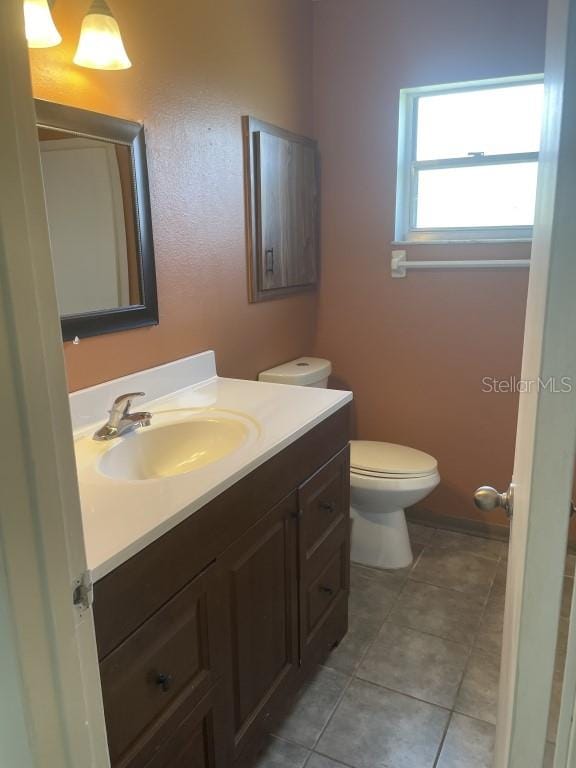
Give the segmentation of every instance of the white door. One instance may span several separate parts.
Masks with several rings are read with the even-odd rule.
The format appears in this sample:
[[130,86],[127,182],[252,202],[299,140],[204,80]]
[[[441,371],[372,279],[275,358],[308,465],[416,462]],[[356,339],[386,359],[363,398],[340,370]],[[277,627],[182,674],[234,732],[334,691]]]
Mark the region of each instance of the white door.
[[[550,0],[547,39],[546,74],[546,110],[540,159],[539,186],[529,286],[522,369],[523,391],[520,400],[514,470],[511,488],[513,503],[495,759],[495,768],[542,768],[544,754],[567,540],[576,437],[576,0]],[[555,768],[564,768],[569,729],[561,722]],[[565,707],[569,723],[572,713],[569,706]]]
[[0,508],[0,764],[12,768],[105,768],[109,765],[91,607],[77,609],[73,604],[74,583],[86,569],[86,565],[60,327],[52,269],[21,0],[0,1]]

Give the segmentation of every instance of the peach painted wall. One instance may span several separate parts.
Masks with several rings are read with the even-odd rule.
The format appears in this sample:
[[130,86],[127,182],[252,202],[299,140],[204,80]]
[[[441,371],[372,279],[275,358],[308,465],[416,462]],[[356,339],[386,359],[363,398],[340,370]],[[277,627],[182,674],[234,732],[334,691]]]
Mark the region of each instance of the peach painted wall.
[[248,114],[307,135],[312,131],[312,6],[309,0],[171,0],[110,1],[119,21],[134,69],[123,72],[101,72],[75,67],[72,61],[81,21],[89,0],[57,0],[53,14],[65,42],[59,48],[31,51],[34,96],[144,122],[146,129],[161,321],[158,327],[82,340],[79,346],[65,345],[70,388],[75,389],[214,347],[222,375],[252,377],[265,368],[312,350],[317,299],[313,294],[250,306],[247,300],[244,226],[241,115]]
[[[354,390],[357,433],[360,438],[388,440],[420,448],[438,457],[443,483],[423,505],[433,512],[506,524],[501,512],[480,516],[470,498],[476,486],[489,483],[505,489],[511,477],[517,408],[515,394],[482,394],[482,378],[519,376],[528,271],[445,271],[412,273],[404,280],[392,280],[389,267],[395,204],[398,97],[400,88],[543,71],[546,0],[410,0],[318,0],[315,5],[315,93],[316,131],[322,154],[323,206],[322,217],[323,273],[316,352],[333,360],[337,379]],[[408,258],[527,258],[530,249],[523,245],[410,248]]]

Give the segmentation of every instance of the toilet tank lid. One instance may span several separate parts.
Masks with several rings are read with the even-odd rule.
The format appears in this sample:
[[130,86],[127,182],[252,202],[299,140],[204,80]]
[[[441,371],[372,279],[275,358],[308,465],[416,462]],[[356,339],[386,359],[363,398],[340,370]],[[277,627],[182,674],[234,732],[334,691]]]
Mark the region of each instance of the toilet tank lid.
[[330,375],[332,369],[331,362],[324,359],[305,356],[285,363],[260,373],[258,377],[259,381],[304,386],[316,383],[326,378]]
[[437,462],[435,458],[417,449],[390,443],[373,441],[351,441],[351,458],[350,463],[352,468],[374,472],[379,472],[394,475],[412,476],[430,474],[437,470]]

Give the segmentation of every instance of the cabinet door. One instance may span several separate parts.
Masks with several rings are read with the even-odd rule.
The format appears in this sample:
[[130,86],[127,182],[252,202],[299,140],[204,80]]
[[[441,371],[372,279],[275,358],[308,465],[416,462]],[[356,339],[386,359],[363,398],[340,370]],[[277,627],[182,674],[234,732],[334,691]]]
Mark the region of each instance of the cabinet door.
[[312,141],[295,140],[263,131],[256,131],[254,135],[254,145],[257,193],[256,197],[257,221],[258,282],[260,290],[291,289],[316,283],[318,275],[317,199],[318,195],[317,158],[315,145]]
[[216,568],[212,565],[182,590],[102,661],[100,667],[104,706],[112,766],[131,765],[132,755],[150,751],[157,730],[163,730],[165,721],[172,719],[185,698],[190,709],[214,686],[222,668],[222,645],[224,633],[220,617],[222,595]]
[[234,748],[236,755],[262,728],[266,721],[283,702],[285,694],[298,667],[297,550],[296,535],[297,501],[295,493],[279,504],[224,553],[221,563],[226,575],[230,617],[230,657],[233,691]]

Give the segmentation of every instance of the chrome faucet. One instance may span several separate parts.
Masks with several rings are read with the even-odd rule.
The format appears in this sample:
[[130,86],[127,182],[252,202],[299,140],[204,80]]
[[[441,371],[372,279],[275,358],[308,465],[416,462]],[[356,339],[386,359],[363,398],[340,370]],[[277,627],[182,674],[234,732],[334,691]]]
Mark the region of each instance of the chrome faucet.
[[141,392],[137,393],[130,393],[122,395],[116,398],[109,412],[110,415],[108,421],[93,435],[93,439],[97,441],[102,441],[111,440],[119,437],[139,427],[145,426],[149,426],[151,422],[152,414],[148,412],[139,412],[131,413],[130,409],[132,402],[135,398],[144,397],[146,393]]

